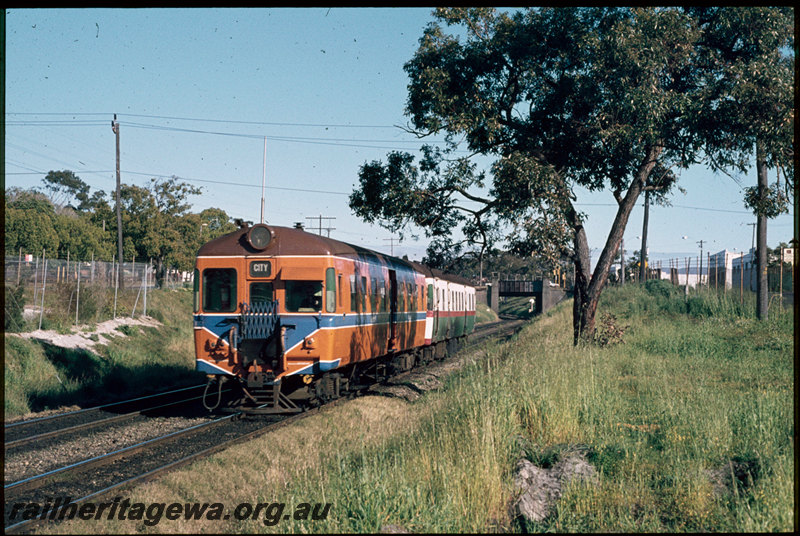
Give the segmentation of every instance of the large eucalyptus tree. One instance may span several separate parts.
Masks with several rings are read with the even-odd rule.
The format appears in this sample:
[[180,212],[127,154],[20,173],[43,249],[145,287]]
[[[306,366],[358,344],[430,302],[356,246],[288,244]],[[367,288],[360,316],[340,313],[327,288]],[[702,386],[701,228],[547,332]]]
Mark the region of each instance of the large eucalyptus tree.
[[[407,113],[418,136],[445,133],[450,143],[445,151],[426,149],[418,167],[410,154],[391,153],[386,165],[379,162],[366,163],[359,172],[360,186],[351,196],[351,208],[363,218],[397,230],[410,222],[424,227],[441,244],[459,223],[466,239],[482,248],[502,236],[517,253],[549,256],[570,255],[575,265],[573,326],[575,342],[593,335],[597,304],[631,212],[641,192],[647,187],[669,188],[674,178],[670,171],[695,161],[700,146],[687,119],[696,111],[699,85],[696,55],[699,32],[692,17],[675,8],[535,8],[507,13],[488,8],[438,9],[420,40],[420,47],[405,67],[410,77]],[[589,249],[585,232],[586,218],[575,206],[577,186],[590,190],[609,190],[619,206],[594,272],[590,268]],[[467,157],[454,158],[456,148],[494,157],[490,186]],[[441,24],[453,28],[448,34]]]

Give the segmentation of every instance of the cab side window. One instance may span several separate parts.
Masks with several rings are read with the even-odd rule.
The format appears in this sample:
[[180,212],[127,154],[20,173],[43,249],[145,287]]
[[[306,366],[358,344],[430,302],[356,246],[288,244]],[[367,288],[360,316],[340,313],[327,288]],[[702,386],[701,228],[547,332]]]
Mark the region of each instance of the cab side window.
[[322,281],[285,281],[286,309],[287,312],[320,312],[322,309]]
[[237,275],[235,269],[221,268],[208,268],[203,271],[203,283],[202,290],[203,312],[232,312],[236,310],[237,304]]

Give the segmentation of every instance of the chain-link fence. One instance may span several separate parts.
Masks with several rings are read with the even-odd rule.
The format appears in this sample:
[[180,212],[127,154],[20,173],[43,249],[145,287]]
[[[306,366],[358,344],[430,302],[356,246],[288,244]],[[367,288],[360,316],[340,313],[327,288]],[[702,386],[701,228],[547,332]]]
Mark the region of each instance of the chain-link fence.
[[[157,286],[154,270],[151,262],[126,262],[120,263],[91,260],[50,259],[45,256],[35,256],[21,253],[16,257],[5,257],[5,331],[23,331],[39,329],[63,329],[73,325],[102,321],[119,317],[130,317],[147,314],[148,293]],[[191,282],[192,274],[168,270],[161,287],[176,288]]]
[[[698,289],[708,289],[723,293],[734,293],[742,297],[747,292],[757,292],[757,280],[758,272],[754,253],[733,253],[725,251],[717,254],[710,254],[703,258],[697,257],[668,259],[664,261],[655,261],[646,270],[646,279],[665,279],[677,286],[686,286]],[[767,268],[767,282],[770,295],[777,297],[781,303],[793,303],[793,283],[794,277],[793,249],[782,249],[770,262]],[[627,271],[626,281],[636,282],[639,278],[638,270]],[[614,266],[613,271],[613,282],[619,283],[619,266]]]

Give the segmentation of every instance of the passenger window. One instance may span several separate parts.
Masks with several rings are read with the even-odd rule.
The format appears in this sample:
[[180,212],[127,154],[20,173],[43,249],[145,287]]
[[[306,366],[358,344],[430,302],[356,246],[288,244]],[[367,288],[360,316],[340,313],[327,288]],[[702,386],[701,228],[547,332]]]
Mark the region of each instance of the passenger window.
[[361,310],[366,312],[366,306],[367,284],[367,279],[365,276],[361,276],[360,300],[361,304]]
[[286,307],[286,312],[320,312],[322,308],[322,283],[314,281],[285,281]]
[[353,312],[357,311],[357,297],[356,276],[351,274],[349,277],[350,285],[351,301],[350,305]]
[[273,301],[274,297],[273,286],[273,282],[258,282],[250,284],[250,292],[249,296],[250,304],[252,305],[256,303],[265,303]]
[[371,278],[370,283],[370,292],[371,312],[377,312],[379,304],[378,303],[378,297],[377,278]]
[[236,288],[236,269],[230,269],[210,268],[203,271],[203,310],[206,312],[232,312],[236,310],[237,303]]
[[336,311],[336,276],[334,268],[327,268],[326,273],[326,281],[325,285],[326,289],[326,312],[332,313]]

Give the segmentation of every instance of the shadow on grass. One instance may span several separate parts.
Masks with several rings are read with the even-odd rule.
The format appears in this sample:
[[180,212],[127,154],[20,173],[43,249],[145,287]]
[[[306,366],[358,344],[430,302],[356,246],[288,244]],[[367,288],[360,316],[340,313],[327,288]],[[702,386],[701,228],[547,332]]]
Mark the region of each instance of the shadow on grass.
[[537,315],[535,308],[533,312],[530,311],[530,305],[529,298],[523,297],[506,297],[501,299],[498,309],[498,315],[504,318],[510,318],[526,320],[533,318]]
[[202,373],[176,365],[148,364],[141,364],[129,366],[113,363],[90,352],[80,349],[67,349],[46,343],[41,343],[46,357],[57,369],[60,388],[52,388],[29,393],[28,398],[30,410],[35,412],[54,407],[69,405],[76,405],[83,408],[119,401],[125,399],[192,385],[202,384],[205,378]]

